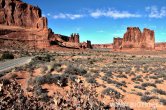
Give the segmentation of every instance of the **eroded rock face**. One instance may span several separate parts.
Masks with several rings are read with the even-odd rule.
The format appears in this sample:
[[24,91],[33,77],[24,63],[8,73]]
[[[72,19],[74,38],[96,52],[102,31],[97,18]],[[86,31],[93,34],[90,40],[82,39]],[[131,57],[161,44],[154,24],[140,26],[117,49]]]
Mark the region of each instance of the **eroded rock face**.
[[[48,28],[47,18],[43,17],[42,16],[42,12],[40,8],[36,6],[33,6],[23,2],[20,0],[0,0],[0,43],[1,47],[9,48],[22,49],[43,49],[43,48],[47,49],[52,46],[54,47],[58,46],[66,48],[81,48],[81,44],[79,40],[79,34],[73,34],[70,36],[66,36],[59,34],[55,34],[52,30]],[[88,40],[86,48],[90,48],[91,44]]]
[[113,49],[122,49],[122,40],[124,39],[120,38],[114,38]]
[[0,14],[1,18],[0,20],[0,24],[2,24],[10,26],[16,26],[32,28],[42,28],[40,27],[46,28],[47,26],[47,22],[46,18],[42,18],[42,13],[40,8],[30,5],[25,3],[20,0],[0,0]]
[[113,49],[113,44],[92,44],[92,47],[95,49]]
[[80,43],[79,38],[79,34],[78,33],[76,34],[71,34],[71,36],[69,38],[69,42]]
[[139,28],[137,27],[129,27],[128,26],[127,31],[124,35],[122,42],[122,47],[125,48],[138,48],[139,46],[139,44],[141,40],[142,34]]
[[154,31],[149,29],[147,29],[145,28],[142,33],[138,27],[128,27],[127,30],[127,32],[125,33],[123,38],[122,39],[120,38],[115,38],[114,41],[114,49],[129,49],[133,48],[144,49],[154,49],[155,47],[155,38]]
[[166,43],[164,42],[160,42],[162,43],[156,43],[155,45],[155,49],[158,50],[166,50]]
[[50,35],[49,30],[47,27],[47,18],[43,17],[42,18],[42,13],[40,8],[30,5],[25,3],[20,0],[0,0],[0,38],[1,42],[0,42],[3,47],[9,48],[11,47],[20,49],[21,48],[25,49],[26,48],[30,49],[33,48],[47,48],[49,45],[48,36]]
[[91,41],[87,40],[87,42],[85,42],[81,43],[80,48],[84,49],[87,48],[92,49],[93,48],[91,44]]
[[154,31],[153,31],[149,29],[144,28],[146,29],[143,30],[142,37],[142,42],[141,40],[142,44],[141,47],[144,48],[144,47],[148,49],[154,49],[155,47],[155,35]]

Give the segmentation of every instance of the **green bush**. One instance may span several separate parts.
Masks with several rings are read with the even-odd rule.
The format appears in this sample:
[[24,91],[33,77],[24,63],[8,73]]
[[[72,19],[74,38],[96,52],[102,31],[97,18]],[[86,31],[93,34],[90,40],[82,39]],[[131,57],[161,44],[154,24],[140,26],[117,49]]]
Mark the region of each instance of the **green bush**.
[[166,105],[166,99],[160,99],[160,103],[163,103],[161,104]]
[[87,71],[81,68],[77,68],[71,65],[69,65],[65,71],[64,73],[66,74],[75,75],[83,76],[84,75],[88,72]]
[[47,84],[53,84],[51,83],[57,84],[57,85],[62,87],[67,85],[68,81],[67,77],[64,75],[50,74],[46,74],[48,75],[41,76],[36,78],[35,81],[38,85]]
[[144,96],[141,97],[141,101],[146,102],[148,102],[152,99],[159,99],[155,96],[142,95]]
[[142,86],[145,87],[151,86],[154,87],[158,87],[153,83],[142,83]]
[[8,52],[4,52],[1,57],[1,59],[14,59],[14,55],[11,53],[7,51]]
[[161,95],[166,95],[166,91],[159,89],[153,89],[152,92],[157,93]]
[[106,95],[112,95],[110,96],[114,95],[114,97],[118,99],[121,98],[122,98],[122,94],[114,89],[112,88],[106,88],[105,91],[104,89],[102,93]]

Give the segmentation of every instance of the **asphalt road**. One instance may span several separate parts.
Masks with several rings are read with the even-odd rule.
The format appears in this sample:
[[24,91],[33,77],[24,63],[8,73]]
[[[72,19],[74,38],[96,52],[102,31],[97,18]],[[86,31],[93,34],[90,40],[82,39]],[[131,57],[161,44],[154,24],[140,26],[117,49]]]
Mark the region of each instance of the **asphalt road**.
[[6,71],[16,67],[22,66],[30,62],[32,58],[33,57],[23,57],[21,58],[15,59],[4,62],[0,62],[0,74]]

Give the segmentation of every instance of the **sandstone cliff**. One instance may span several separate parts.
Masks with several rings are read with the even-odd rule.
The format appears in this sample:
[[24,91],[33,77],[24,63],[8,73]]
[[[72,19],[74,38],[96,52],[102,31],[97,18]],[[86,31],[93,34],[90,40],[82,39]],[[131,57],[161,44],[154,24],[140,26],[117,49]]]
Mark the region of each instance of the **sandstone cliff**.
[[158,50],[166,50],[166,42],[159,42],[161,43],[156,43],[155,45],[155,49]]
[[[33,6],[23,2],[20,0],[0,0],[0,43],[1,47],[20,49],[41,49],[45,48],[46,49],[51,46],[57,46],[71,48],[81,48],[81,45],[79,39],[79,34],[73,34],[70,36],[66,36],[58,34],[54,34],[52,30],[48,28],[47,19],[48,18],[42,17],[42,12],[40,8],[36,6]],[[86,46],[89,47],[91,46]]]
[[2,24],[10,26],[16,26],[32,28],[47,28],[47,19],[43,17],[42,18],[42,13],[40,8],[30,5],[25,3],[20,0],[0,0],[0,16],[1,16],[0,20],[0,24]]
[[149,29],[147,29],[145,28],[142,33],[138,27],[129,27],[128,26],[127,31],[124,35],[123,38],[114,38],[114,49],[129,49],[133,48],[144,49],[154,49],[155,47],[155,38],[154,31]]

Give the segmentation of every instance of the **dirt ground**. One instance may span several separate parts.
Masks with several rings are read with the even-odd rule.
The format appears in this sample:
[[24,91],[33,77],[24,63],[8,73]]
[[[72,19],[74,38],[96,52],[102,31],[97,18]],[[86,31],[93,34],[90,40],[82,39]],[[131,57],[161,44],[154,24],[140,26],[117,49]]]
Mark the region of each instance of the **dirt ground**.
[[[98,95],[97,99],[102,102],[108,105],[118,104],[121,105],[126,105],[135,110],[165,110],[166,108],[166,63],[166,51],[146,51],[142,52],[142,51],[133,52],[127,51],[129,52],[118,52],[89,50],[87,51],[74,51],[56,52],[48,53],[51,57],[51,61],[42,62],[42,61],[35,62],[31,65],[35,65],[32,72],[29,66],[21,68],[25,68],[20,70],[15,69],[11,72],[1,78],[7,78],[16,77],[17,81],[21,84],[22,89],[25,91],[26,95],[33,95],[33,93],[26,90],[29,87],[33,87],[35,84],[34,80],[38,77],[42,77],[49,74],[58,75],[69,74],[67,77],[68,81],[66,86],[62,87],[55,83],[42,83],[42,89],[47,90],[47,95],[53,97],[55,92],[60,92],[63,96],[67,95],[65,91],[70,91],[72,88],[69,86],[72,81],[82,80],[84,87],[89,87],[94,86],[96,91]],[[99,97],[103,94],[103,98]],[[115,108],[113,107],[110,109],[112,110]],[[85,70],[86,72],[82,71]]]

